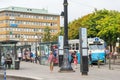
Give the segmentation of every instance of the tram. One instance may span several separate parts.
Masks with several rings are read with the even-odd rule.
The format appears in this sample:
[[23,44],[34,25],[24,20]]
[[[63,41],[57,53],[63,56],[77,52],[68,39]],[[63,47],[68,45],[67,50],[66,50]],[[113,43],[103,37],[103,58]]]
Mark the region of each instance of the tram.
[[97,63],[100,59],[101,62],[105,63],[105,41],[97,37],[93,38],[88,38],[88,50],[89,48],[88,53],[91,51],[92,55],[91,54],[92,62],[93,63]]
[[[105,50],[104,52],[105,48],[105,44],[104,40],[101,39],[97,37],[93,38],[88,38],[88,54],[91,50],[91,53],[92,63],[97,63],[99,60],[104,63],[105,61]],[[77,51],[77,55],[79,55],[78,58],[78,63],[80,63],[80,54],[79,49],[80,51],[79,47],[80,49],[79,44],[79,39],[74,39],[76,40],[70,40],[68,41],[70,49],[70,50],[74,50]]]

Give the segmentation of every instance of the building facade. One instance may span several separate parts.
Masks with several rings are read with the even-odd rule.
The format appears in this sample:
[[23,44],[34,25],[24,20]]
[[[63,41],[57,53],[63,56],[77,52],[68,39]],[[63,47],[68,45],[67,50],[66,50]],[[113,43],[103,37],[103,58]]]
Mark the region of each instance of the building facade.
[[51,29],[51,35],[54,35],[60,31],[60,15],[54,14],[52,14],[48,13],[48,10],[42,9],[35,9],[19,7],[6,7],[8,8],[4,8],[0,9],[0,41],[7,40],[17,40],[21,42],[21,44],[25,42],[27,42],[27,44],[31,44],[31,43],[36,41],[36,38],[38,41],[41,37],[42,38],[44,31],[45,28],[48,27]]

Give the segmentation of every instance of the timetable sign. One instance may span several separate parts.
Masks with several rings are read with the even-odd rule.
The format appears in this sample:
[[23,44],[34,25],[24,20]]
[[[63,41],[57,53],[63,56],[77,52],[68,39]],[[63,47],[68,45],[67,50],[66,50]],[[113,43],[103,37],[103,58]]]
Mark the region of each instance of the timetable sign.
[[81,28],[81,32],[82,42],[82,48],[86,47],[85,48],[88,46],[87,45],[87,29],[85,28]]

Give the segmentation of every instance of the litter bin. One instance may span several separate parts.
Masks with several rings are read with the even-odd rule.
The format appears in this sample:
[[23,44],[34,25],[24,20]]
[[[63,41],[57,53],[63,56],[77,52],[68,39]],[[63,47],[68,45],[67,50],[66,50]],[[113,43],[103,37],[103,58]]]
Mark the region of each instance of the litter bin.
[[19,60],[15,60],[15,68],[17,71],[20,67],[20,61]]

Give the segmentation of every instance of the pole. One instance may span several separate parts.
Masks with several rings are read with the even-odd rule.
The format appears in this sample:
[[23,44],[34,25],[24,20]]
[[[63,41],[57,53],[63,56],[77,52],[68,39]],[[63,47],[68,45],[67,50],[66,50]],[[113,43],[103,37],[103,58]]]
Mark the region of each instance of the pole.
[[59,72],[74,72],[69,61],[69,52],[68,39],[68,21],[67,8],[68,4],[67,0],[64,0],[64,4],[63,2],[64,8],[64,54],[63,63]]
[[4,55],[1,55],[1,44],[0,47],[0,67],[1,65],[1,57]]
[[17,60],[17,55],[16,46],[16,42],[14,48],[15,60]]
[[111,43],[110,34],[110,30],[109,33],[109,40],[110,48],[109,59],[109,70],[111,70],[111,56],[112,52]]
[[82,75],[88,75],[88,69],[89,71],[88,66],[88,52],[87,39],[87,29],[85,28],[80,28],[79,33],[79,38],[80,42],[79,40],[80,46],[80,55],[81,53],[80,60],[80,70]]
[[120,46],[120,38],[118,36],[117,41],[118,39],[118,45],[119,43],[118,48],[118,54],[120,54],[120,48],[119,50]]
[[6,80],[6,68],[4,64],[4,80]]
[[41,38],[39,39],[40,41],[39,48],[40,58],[40,62],[39,62],[41,66]]
[[36,55],[35,62],[37,65],[37,39],[36,37],[35,46],[35,51]]
[[120,55],[120,37],[118,42],[119,42],[118,54],[119,53]]
[[41,46],[39,47],[40,51],[40,62],[39,62],[41,66],[41,57],[42,59],[41,50]]

